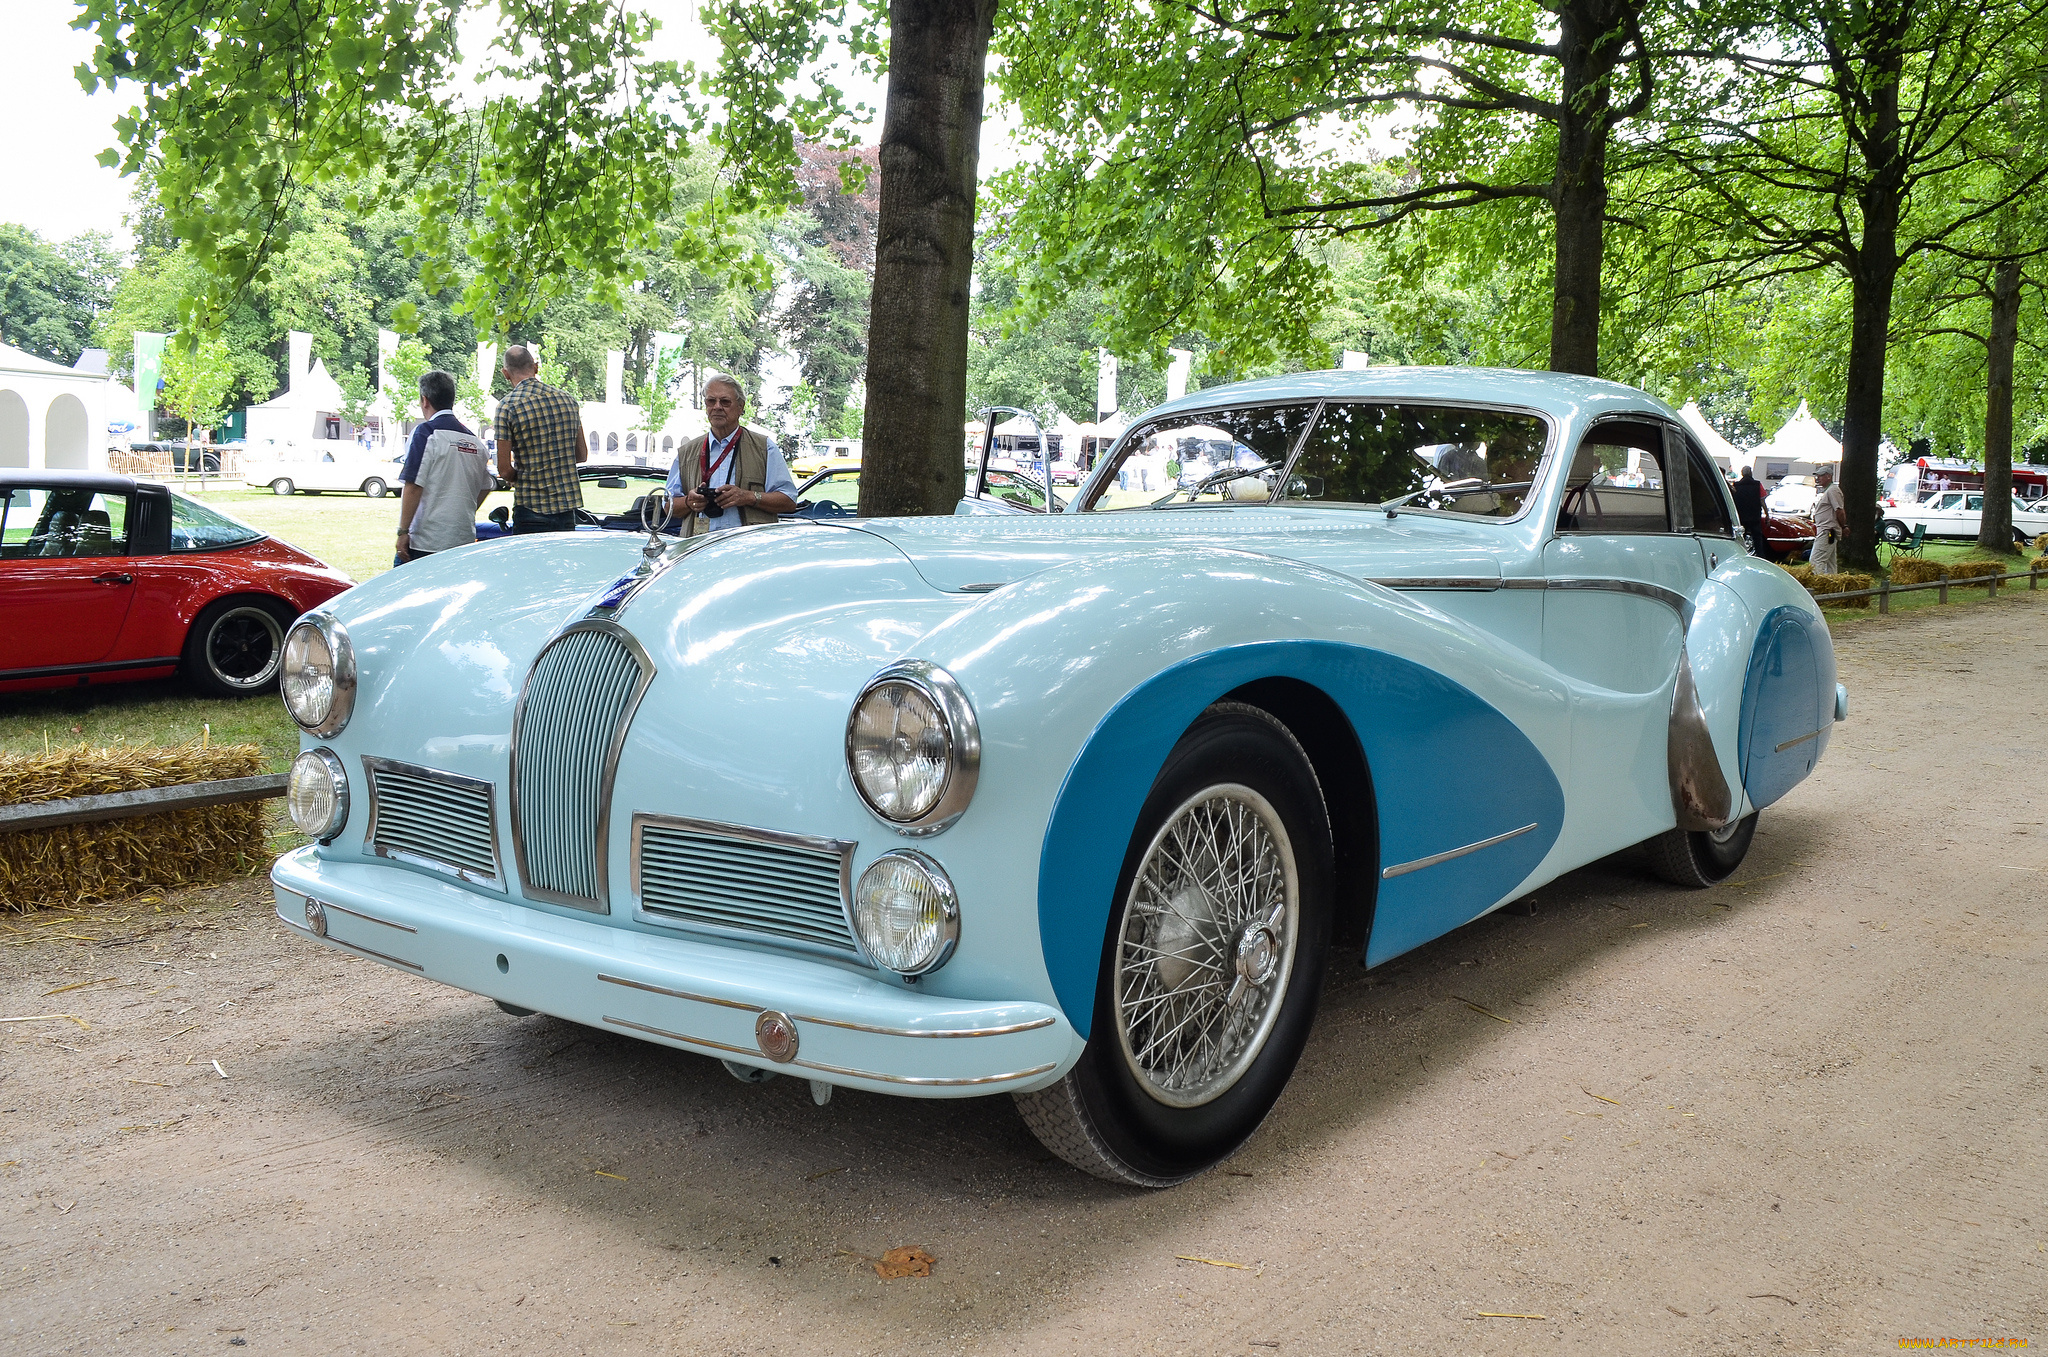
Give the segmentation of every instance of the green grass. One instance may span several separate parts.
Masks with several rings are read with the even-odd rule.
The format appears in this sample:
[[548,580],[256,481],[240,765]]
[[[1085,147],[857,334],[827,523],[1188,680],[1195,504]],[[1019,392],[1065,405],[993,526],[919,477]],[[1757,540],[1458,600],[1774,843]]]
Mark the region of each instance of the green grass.
[[214,744],[255,743],[263,750],[267,772],[285,772],[299,750],[299,733],[276,694],[240,699],[209,699],[196,696],[178,679],[134,683],[106,684],[0,696],[0,753],[23,755],[75,745],[169,745],[207,740]]

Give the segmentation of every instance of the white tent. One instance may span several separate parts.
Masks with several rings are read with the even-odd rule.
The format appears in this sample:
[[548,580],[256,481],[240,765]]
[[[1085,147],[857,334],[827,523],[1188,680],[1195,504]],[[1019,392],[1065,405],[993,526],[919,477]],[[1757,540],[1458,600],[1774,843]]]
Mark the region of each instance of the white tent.
[[1749,455],[1759,480],[1769,481],[1789,476],[1810,476],[1820,467],[1838,465],[1842,454],[1840,445],[1811,414],[1803,399],[1795,413],[1770,441],[1752,450]]
[[97,372],[61,366],[5,344],[0,344],[0,467],[89,470],[105,468],[110,384],[103,368]]
[[1748,455],[1722,436],[1709,425],[1696,403],[1689,400],[1679,411],[1681,419],[1709,455],[1724,472],[1732,473],[1748,463]]

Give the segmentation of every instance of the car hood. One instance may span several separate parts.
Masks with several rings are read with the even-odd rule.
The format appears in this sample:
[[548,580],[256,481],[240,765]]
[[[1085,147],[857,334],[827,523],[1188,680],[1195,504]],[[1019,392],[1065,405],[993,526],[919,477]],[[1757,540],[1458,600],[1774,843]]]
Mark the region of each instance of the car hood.
[[1320,566],[1355,578],[1379,580],[1501,576],[1504,560],[1534,560],[1528,525],[1456,520],[1407,512],[1392,520],[1377,510],[1249,508],[1198,508],[1094,514],[1030,514],[945,518],[860,519],[856,529],[886,539],[907,557],[930,585],[949,592],[983,592],[1071,562],[1149,550],[1171,551],[1195,547],[1247,551]]

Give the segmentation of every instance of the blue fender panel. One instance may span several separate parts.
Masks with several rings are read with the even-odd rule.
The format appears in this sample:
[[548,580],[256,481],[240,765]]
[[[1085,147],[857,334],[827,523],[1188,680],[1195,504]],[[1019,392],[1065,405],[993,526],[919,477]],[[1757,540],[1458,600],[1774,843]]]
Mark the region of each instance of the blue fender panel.
[[1824,683],[1814,630],[1817,624],[1801,609],[1783,605],[1767,614],[1754,642],[1744,682],[1738,754],[1745,789],[1754,808],[1761,809],[1780,799],[1815,768],[1834,719],[1835,692]]
[[1535,869],[1559,836],[1564,810],[1562,787],[1546,759],[1504,715],[1465,688],[1418,664],[1380,651],[1328,642],[1288,641],[1233,647],[1177,663],[1126,695],[1101,721],[1063,782],[1046,830],[1039,875],[1039,925],[1045,964],[1064,1013],[1084,1038],[1090,1029],[1101,954],[1116,886],[1142,804],[1173,745],[1205,708],[1230,691],[1260,678],[1289,677],[1311,684],[1335,700],[1360,736],[1380,812],[1381,867],[1427,857],[1533,824],[1537,827],[1488,849],[1381,882],[1366,962],[1376,964],[1448,932],[1504,898]]

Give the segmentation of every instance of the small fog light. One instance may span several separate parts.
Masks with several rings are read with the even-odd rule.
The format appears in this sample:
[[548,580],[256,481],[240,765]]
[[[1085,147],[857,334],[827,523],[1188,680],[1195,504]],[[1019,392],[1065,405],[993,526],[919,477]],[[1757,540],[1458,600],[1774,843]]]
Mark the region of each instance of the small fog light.
[[959,936],[959,907],[953,887],[941,866],[924,854],[900,849],[877,858],[861,875],[854,894],[853,924],[861,942],[875,964],[908,977],[935,971],[950,958]]
[[329,842],[344,826],[348,813],[348,787],[345,770],[339,758],[326,748],[303,751],[292,764],[288,780],[287,803],[289,815],[299,830],[319,842]]
[[799,1041],[794,1022],[785,1014],[771,1010],[761,1013],[756,1022],[757,1044],[764,1055],[778,1062],[786,1063],[794,1059],[798,1050]]

